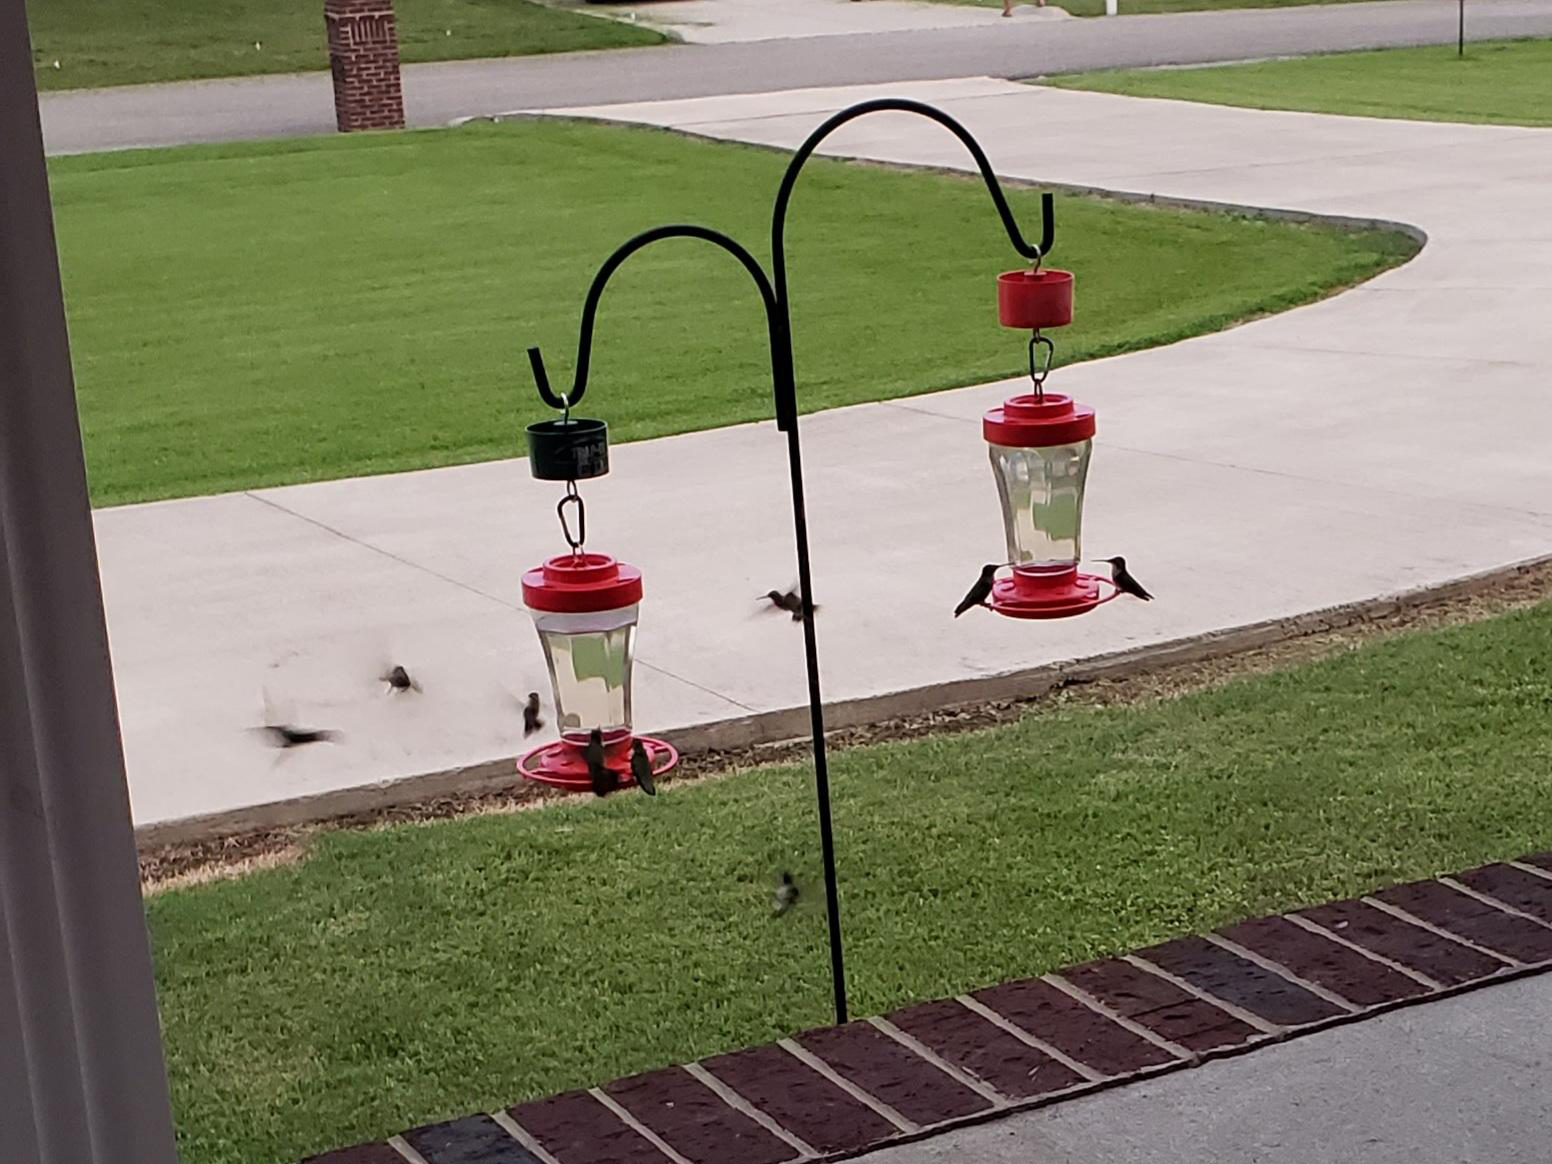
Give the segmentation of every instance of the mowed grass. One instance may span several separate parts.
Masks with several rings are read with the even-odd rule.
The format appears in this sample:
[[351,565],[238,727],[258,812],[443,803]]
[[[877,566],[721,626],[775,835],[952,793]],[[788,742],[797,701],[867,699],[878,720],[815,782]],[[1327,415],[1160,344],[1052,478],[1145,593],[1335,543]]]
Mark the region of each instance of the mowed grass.
[[1455,45],[1382,50],[1204,68],[1109,71],[1043,79],[1041,83],[1063,88],[1095,90],[1133,96],[1167,98],[1257,108],[1452,122],[1552,126],[1552,39],[1470,43],[1460,58]]
[[[81,88],[245,75],[325,70],[329,67],[322,0],[27,0],[36,74],[39,89]],[[394,0],[401,59],[405,63],[546,53],[660,43],[666,38],[652,30],[557,9],[527,0]]]
[[[184,1164],[263,1164],[759,1041],[828,1021],[830,994],[810,770],[772,767],[716,781],[508,815],[324,836],[304,864],[152,897],[148,905]],[[1145,706],[1048,710],[995,730],[848,750],[834,756],[832,776],[851,1004],[862,1016],[1239,920],[1546,848],[1552,829],[1552,604],[1482,623],[1391,639],[1319,663]],[[792,915],[772,918],[769,893],[781,868],[794,870],[806,893]]]
[[[522,425],[548,415],[533,388],[523,348],[540,343],[556,386],[570,386],[582,299],[601,260],[633,233],[664,222],[699,221],[728,231],[765,256],[771,199],[787,159],[777,153],[613,126],[528,122],[406,134],[56,159],[50,167],[93,500],[100,505],[513,456],[523,450]],[[801,407],[811,410],[918,393],[1016,374],[1027,361],[1022,337],[996,324],[994,276],[1018,261],[978,180],[822,161],[807,171],[793,204],[789,244]],[[1163,343],[1310,300],[1404,260],[1416,247],[1404,237],[1060,198],[1054,262],[1077,270],[1078,321],[1056,337],[1061,362]],[[767,330],[752,283],[729,257],[702,243],[678,239],[632,257],[603,297],[585,412],[608,420],[615,440],[634,440],[771,416]],[[1038,234],[1039,193],[1020,189],[1012,199],[1027,232]]]

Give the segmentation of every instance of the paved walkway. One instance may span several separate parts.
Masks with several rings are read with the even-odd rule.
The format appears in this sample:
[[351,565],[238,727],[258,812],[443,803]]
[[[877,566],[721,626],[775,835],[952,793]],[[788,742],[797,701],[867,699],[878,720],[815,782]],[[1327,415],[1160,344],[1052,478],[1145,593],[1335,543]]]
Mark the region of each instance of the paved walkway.
[[[506,110],[781,90],[803,87],[950,78],[974,75],[1017,77],[1109,67],[1203,62],[1381,46],[1453,42],[1457,8],[1453,0],[1384,0],[1374,3],[1056,21],[998,19],[995,27],[922,30],[721,45],[693,45],[411,66],[403,73],[410,124],[424,126]],[[329,76],[314,74],[45,94],[41,102],[47,147],[53,153],[331,133],[334,126]],[[1470,0],[1469,35],[1473,38],[1552,35],[1552,5],[1545,0]]]
[[1552,1065],[1552,977],[1542,976],[1321,1033],[1240,1059],[1222,1061],[1188,1074],[1179,1074],[858,1157],[857,1164],[1297,1164],[1544,1164],[1552,1104],[1543,1082]]
[[[603,14],[660,29],[689,44],[713,44],[888,32],[984,27],[1003,21],[1000,7],[926,0],[787,0],[775,5],[768,0],[652,0],[643,4],[624,2],[598,6],[579,0],[570,6],[597,16]],[[1058,6],[1037,7],[1031,3],[1015,7],[1015,18],[1047,21],[1072,19]]]
[[[949,614],[979,563],[997,557],[1003,541],[977,418],[1020,385],[998,384],[822,413],[804,422],[825,693],[832,702],[1019,672],[1043,664],[1212,631],[1435,583],[1552,550],[1552,354],[1543,335],[1552,276],[1552,131],[1270,113],[1049,90],[984,79],[889,88],[939,104],[967,122],[1002,173],[1156,194],[1411,222],[1431,236],[1416,260],[1336,299],[1171,347],[1057,370],[1051,385],[1098,407],[1099,426],[1085,530],[1090,555],[1126,554],[1159,601],[1114,603],[1084,618],[1040,625]],[[99,511],[97,523],[136,821],[145,824],[507,758],[522,745],[511,694],[546,688],[535,636],[519,605],[518,573],[560,546],[552,512],[557,490],[529,479],[524,462],[504,462]],[[752,597],[793,577],[784,444],[765,423],[617,447],[611,476],[587,485],[591,544],[645,569],[636,710],[639,726],[653,730],[802,708],[804,689],[800,639],[791,621],[761,614]],[[595,111],[743,140],[792,145],[826,114],[871,89],[744,96]],[[832,142],[837,152],[941,166],[965,164],[949,137],[927,121],[883,114],[855,123]],[[259,720],[261,685],[306,722],[344,729],[346,741],[273,756],[244,732]],[[373,680],[391,658],[423,676],[425,696],[388,699]],[[587,405],[607,419],[611,386],[595,381]],[[763,730],[798,734],[801,712]],[[552,369],[569,366],[570,352],[549,352]]]
[[780,1164],[853,1156],[879,1164],[1214,1164],[1512,1164],[1544,1161],[1549,1100],[1542,1082],[1552,1049],[1545,1021],[1552,1013],[1552,855],[1542,854],[1235,925],[1103,959],[725,1053],[434,1125],[311,1159],[304,1164],[451,1164],[473,1160],[555,1164],[683,1164]]

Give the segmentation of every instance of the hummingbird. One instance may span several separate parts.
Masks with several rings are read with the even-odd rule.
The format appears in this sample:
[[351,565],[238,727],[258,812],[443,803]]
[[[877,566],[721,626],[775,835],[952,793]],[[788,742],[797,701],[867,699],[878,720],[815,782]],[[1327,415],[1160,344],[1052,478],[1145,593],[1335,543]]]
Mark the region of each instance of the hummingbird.
[[590,777],[592,790],[597,797],[605,797],[619,788],[619,776],[605,764],[605,753],[601,728],[595,727],[591,731],[584,755]]
[[544,727],[545,723],[540,713],[540,698],[538,692],[530,692],[523,707],[524,733],[525,738]]
[[421,686],[407,671],[402,665],[395,665],[388,672],[381,676],[382,681],[388,684],[390,691],[399,693],[410,691],[421,692]]
[[978,579],[955,609],[954,614],[956,618],[972,607],[985,605],[992,591],[996,572],[1002,567],[1002,563],[984,565]]
[[795,905],[799,897],[799,889],[789,872],[783,871],[773,895],[773,913],[778,916],[785,914]]
[[[771,602],[774,608],[790,612],[793,621],[801,621],[803,612],[802,599],[798,591],[798,586],[794,585],[786,591],[771,590],[761,597]],[[813,609],[817,612],[819,608],[816,604]]]
[[1108,562],[1112,567],[1112,580],[1117,589],[1145,601],[1152,601],[1152,595],[1128,572],[1124,557],[1117,556],[1100,560]]
[[273,745],[278,748],[286,749],[318,742],[332,742],[338,740],[339,733],[331,730],[302,728],[285,724],[266,724],[262,730],[268,734]]
[[647,795],[655,796],[657,792],[652,764],[644,746],[640,739],[635,739],[632,744],[631,761],[631,770],[634,781]]

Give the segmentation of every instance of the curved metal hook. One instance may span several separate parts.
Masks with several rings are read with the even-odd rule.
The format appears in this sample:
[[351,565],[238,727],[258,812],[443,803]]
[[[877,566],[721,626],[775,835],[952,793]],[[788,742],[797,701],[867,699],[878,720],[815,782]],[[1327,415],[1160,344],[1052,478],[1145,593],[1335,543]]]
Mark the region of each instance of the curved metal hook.
[[576,368],[572,390],[563,396],[556,394],[551,388],[540,350],[536,345],[528,348],[529,360],[539,394],[546,404],[556,409],[573,408],[581,401],[586,391],[594,326],[599,302],[608,280],[628,257],[652,243],[669,238],[695,238],[715,244],[738,260],[754,280],[766,312],[775,378],[778,419],[782,416],[784,397],[790,396],[791,362],[787,343],[785,318],[778,309],[776,296],[764,269],[742,245],[722,232],[691,224],[674,224],[651,229],[635,236],[615,250],[600,267],[589,288],[583,307]]
[[1054,198],[1049,192],[1042,193],[1042,221],[1040,241],[1036,245],[1027,241],[1020,230],[998,180],[981,145],[958,120],[931,105],[905,98],[880,98],[859,103],[835,114],[814,130],[796,152],[785,172],[777,197],[773,220],[772,239],[777,292],[785,300],[785,265],[783,239],[787,208],[799,171],[825,137],[841,126],[866,114],[882,111],[906,112],[923,116],[945,127],[966,147],[976,164],[1012,245],[1022,257],[1035,262],[1049,254],[1054,244]]

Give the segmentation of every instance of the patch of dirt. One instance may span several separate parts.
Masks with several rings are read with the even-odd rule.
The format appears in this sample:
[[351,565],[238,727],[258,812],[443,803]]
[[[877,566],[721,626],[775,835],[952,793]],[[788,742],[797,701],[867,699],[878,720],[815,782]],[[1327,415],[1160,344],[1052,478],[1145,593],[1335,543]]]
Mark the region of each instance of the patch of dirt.
[[[1056,708],[1143,705],[1219,686],[1232,680],[1294,668],[1402,633],[1472,623],[1552,599],[1552,560],[1529,566],[1470,590],[1417,600],[1338,628],[1296,633],[1275,642],[1204,659],[1139,665],[1123,676],[1089,679],[1071,677],[1028,699],[998,700],[956,706],[830,732],[827,747],[836,751],[883,742],[982,730]],[[415,803],[347,815],[323,822],[147,848],[139,856],[145,893],[232,877],[305,859],[310,837],[327,830],[379,828],[403,823],[530,810],[561,800],[588,799],[521,782],[499,791],[440,796]],[[732,750],[711,750],[683,757],[679,766],[659,783],[669,787],[729,775],[765,765],[808,761],[812,744],[805,738]]]

